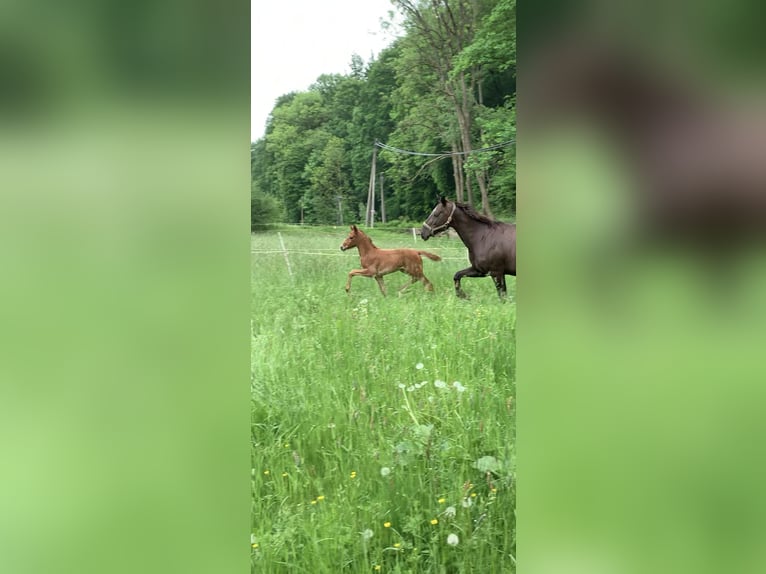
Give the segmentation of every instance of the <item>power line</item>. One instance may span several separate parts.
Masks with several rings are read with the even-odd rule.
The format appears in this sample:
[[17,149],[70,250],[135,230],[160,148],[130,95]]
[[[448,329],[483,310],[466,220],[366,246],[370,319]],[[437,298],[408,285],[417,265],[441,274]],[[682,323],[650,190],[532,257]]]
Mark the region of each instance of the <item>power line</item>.
[[446,157],[460,155],[465,155],[496,150],[515,144],[515,138],[504,142],[498,143],[488,147],[459,152],[451,152],[431,153],[419,152],[397,148],[376,140],[374,145],[384,150],[402,154],[418,156],[433,157]]

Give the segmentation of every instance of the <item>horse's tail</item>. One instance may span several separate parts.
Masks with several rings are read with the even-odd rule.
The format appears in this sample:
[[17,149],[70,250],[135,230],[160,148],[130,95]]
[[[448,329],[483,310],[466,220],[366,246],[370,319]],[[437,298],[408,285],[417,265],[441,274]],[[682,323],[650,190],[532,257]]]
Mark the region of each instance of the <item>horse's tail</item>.
[[441,257],[435,254],[425,251],[420,251],[420,250],[416,252],[421,256],[425,256],[432,260],[436,261],[440,261]]

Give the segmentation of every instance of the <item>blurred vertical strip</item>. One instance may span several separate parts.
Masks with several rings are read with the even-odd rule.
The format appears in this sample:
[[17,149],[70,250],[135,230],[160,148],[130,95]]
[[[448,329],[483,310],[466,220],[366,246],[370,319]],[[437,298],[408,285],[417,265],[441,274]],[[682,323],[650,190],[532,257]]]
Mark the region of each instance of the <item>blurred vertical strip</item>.
[[245,1],[136,0],[124,2],[30,0],[0,3],[0,468],[0,572],[150,573],[243,572],[249,567],[249,139],[249,4]]
[[520,233],[519,406],[519,571],[584,573],[638,572],[753,573],[766,571],[766,458],[764,454],[766,387],[766,69],[765,5],[761,2],[672,1],[668,2],[542,0],[518,4],[518,214]]

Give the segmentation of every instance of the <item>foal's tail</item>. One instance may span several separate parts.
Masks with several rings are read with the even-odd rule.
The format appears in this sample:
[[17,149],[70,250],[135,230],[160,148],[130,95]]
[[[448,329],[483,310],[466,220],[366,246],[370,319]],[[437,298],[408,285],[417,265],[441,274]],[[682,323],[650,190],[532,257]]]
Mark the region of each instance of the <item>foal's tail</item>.
[[425,251],[419,251],[421,250],[417,251],[418,255],[425,256],[432,260],[437,261],[441,261],[441,257],[435,254]]

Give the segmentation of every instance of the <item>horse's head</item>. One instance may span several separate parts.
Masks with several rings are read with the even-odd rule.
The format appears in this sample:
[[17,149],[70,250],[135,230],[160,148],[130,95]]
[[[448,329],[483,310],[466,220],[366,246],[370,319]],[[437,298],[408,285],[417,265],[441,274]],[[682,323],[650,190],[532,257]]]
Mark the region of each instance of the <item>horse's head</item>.
[[426,240],[438,233],[447,229],[452,224],[452,217],[456,208],[456,204],[441,196],[439,201],[421,228],[421,239]]
[[340,250],[343,251],[358,246],[359,239],[362,232],[358,229],[356,225],[351,225],[349,234],[342,244],[341,243]]

